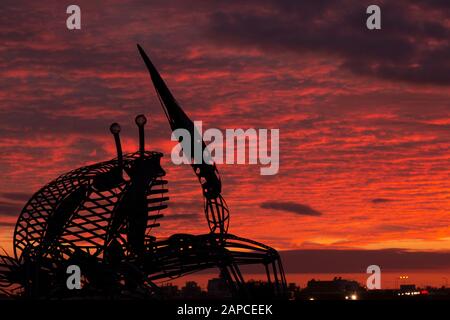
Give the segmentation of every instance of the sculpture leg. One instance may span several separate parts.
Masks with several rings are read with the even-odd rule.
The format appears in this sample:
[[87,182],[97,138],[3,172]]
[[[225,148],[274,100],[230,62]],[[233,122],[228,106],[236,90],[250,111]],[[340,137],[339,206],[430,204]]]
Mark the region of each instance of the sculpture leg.
[[176,234],[165,240],[155,242],[149,247],[145,267],[149,280],[172,279],[203,270],[213,268],[219,268],[222,276],[228,285],[233,296],[247,296],[246,284],[239,266],[246,265],[258,264],[264,266],[269,286],[273,288],[274,296],[284,297],[286,290],[286,281],[280,258],[276,250],[255,241],[237,237],[229,234],[225,235],[209,234],[196,236],[185,234]]

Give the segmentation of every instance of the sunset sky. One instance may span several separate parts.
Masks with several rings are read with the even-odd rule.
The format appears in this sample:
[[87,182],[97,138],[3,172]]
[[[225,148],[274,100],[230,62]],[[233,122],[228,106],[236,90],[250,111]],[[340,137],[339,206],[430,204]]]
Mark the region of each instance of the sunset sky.
[[170,151],[175,143],[170,141],[170,129],[135,44],[139,42],[147,52],[176,97],[192,120],[203,121],[204,128],[280,128],[280,172],[274,176],[260,176],[258,165],[220,165],[224,196],[231,210],[230,233],[260,241],[281,250],[320,249],[377,249],[396,248],[423,251],[450,251],[450,2],[437,0],[377,1],[382,10],[382,30],[370,31],[365,28],[366,7],[374,1],[345,0],[341,1],[252,0],[242,1],[107,1],[75,1],[81,8],[81,30],[70,31],[66,27],[66,7],[73,2],[1,0],[0,9],[0,200],[0,245],[10,251],[15,222],[26,201],[43,185],[69,170],[115,157],[114,142],[108,128],[113,121],[122,125],[122,141],[125,152],[136,151],[138,142],[134,117],[142,112],[150,119],[146,128],[148,149],[164,152],[163,166],[167,173],[171,200],[156,236],[165,236],[175,233],[207,233],[208,227],[203,215],[201,189],[190,166],[174,166],[170,160]]

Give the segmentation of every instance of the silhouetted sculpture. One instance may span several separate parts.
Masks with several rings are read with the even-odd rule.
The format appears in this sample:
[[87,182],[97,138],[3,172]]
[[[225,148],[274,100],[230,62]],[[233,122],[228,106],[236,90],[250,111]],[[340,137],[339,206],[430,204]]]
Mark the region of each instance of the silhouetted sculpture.
[[[191,165],[202,186],[205,207],[210,233],[201,235],[175,234],[168,238],[160,240],[151,235],[152,228],[156,227],[168,200],[165,173],[160,164],[161,153],[145,150],[144,137],[145,116],[139,115],[135,120],[139,130],[139,151],[122,155],[119,124],[111,124],[110,130],[114,137],[117,151],[117,158],[87,166],[66,173],[42,188],[28,201],[18,219],[14,235],[14,257],[0,256],[0,291],[13,295],[43,298],[48,297],[63,298],[69,296],[94,297],[121,297],[126,296],[147,298],[158,297],[160,292],[154,281],[175,278],[209,268],[218,268],[230,291],[235,297],[249,295],[238,265],[260,264],[265,267],[269,284],[274,296],[285,297],[286,283],[283,269],[278,253],[273,249],[261,243],[228,234],[229,211],[221,193],[221,181],[215,164],[197,164]],[[156,69],[140,46],[139,50],[150,73],[152,81],[172,129],[185,128],[194,137],[194,125],[178,104]],[[79,265],[82,274],[83,285],[81,290],[68,290],[66,286],[68,265]]]

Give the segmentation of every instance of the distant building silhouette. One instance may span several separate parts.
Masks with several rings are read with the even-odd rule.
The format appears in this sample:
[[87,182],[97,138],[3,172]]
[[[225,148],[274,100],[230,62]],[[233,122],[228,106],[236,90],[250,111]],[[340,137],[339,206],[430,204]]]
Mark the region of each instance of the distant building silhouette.
[[301,292],[303,297],[311,300],[314,299],[340,299],[355,300],[359,299],[360,295],[364,290],[357,281],[350,280],[346,280],[336,276],[333,280],[329,281],[314,280],[314,278],[307,283],[307,287]]
[[416,291],[416,285],[414,284],[403,284],[401,285],[400,286],[400,291],[405,292]]
[[[306,287],[302,289],[295,283],[289,283],[287,287],[287,292],[289,300],[399,300],[417,299],[450,300],[450,288],[443,287],[439,288],[432,287],[418,288],[415,284],[405,285],[401,285],[399,289],[390,289],[368,290],[363,287],[356,281],[336,277],[332,280],[325,281],[312,279],[308,283]],[[206,291],[203,291],[201,287],[194,281],[187,281],[181,289],[176,285],[169,283],[160,286],[161,294],[165,299],[190,299],[194,300],[213,299],[228,299],[232,298],[232,293],[230,292],[225,279],[219,276],[208,280]],[[250,280],[246,282],[246,290],[255,298],[266,298],[270,296],[271,286],[268,282],[264,281]]]
[[300,295],[301,291],[300,287],[295,283],[289,283],[288,286],[287,291],[288,289],[288,294],[289,300],[296,300],[300,299]]
[[202,291],[200,286],[194,281],[187,281],[185,285],[181,290],[181,294],[182,298],[192,299],[195,298],[200,298],[202,295]]
[[180,296],[180,292],[179,287],[170,283],[169,284],[165,284],[160,287],[162,296],[169,299],[176,298]]
[[226,281],[222,278],[221,277],[217,278],[209,279],[207,287],[208,296],[214,298],[227,298],[231,297],[231,293],[228,287]]

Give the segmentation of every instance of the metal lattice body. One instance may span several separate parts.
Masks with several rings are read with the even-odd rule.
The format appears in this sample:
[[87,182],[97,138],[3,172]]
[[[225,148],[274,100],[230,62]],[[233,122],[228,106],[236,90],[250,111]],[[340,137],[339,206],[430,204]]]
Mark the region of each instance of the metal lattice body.
[[[42,246],[64,246],[70,248],[77,248],[97,257],[102,257],[105,250],[110,242],[115,240],[122,244],[124,253],[129,252],[126,230],[127,224],[125,219],[118,227],[113,224],[114,218],[113,213],[122,195],[129,187],[131,180],[122,179],[116,183],[108,186],[102,185],[102,180],[118,170],[118,159],[108,161],[80,168],[69,172],[59,177],[42,188],[30,199],[20,215],[15,228],[14,242],[15,258],[20,260],[24,251],[28,251],[32,248],[47,249]],[[146,233],[147,239],[151,238],[150,233],[151,229],[160,225],[156,221],[164,216],[159,212],[167,207],[165,203],[168,199],[165,195],[167,181],[161,178],[166,174],[162,169],[156,171],[146,191],[147,205],[147,216]],[[134,162],[142,157],[138,153],[124,155],[124,171],[132,168]],[[154,152],[146,152],[144,157],[158,165],[162,154]],[[116,228],[113,233],[112,228]]]

